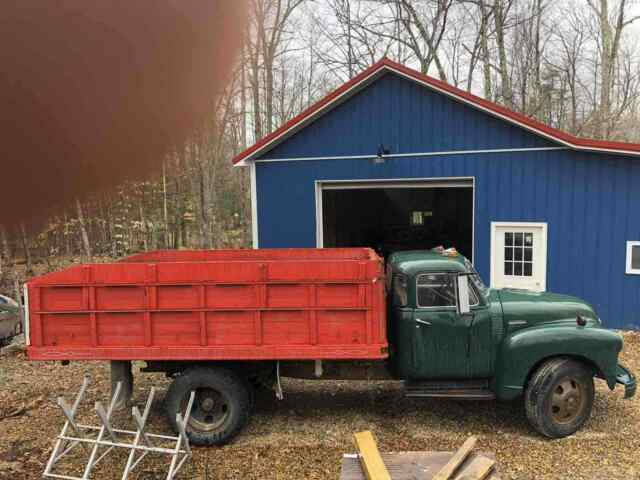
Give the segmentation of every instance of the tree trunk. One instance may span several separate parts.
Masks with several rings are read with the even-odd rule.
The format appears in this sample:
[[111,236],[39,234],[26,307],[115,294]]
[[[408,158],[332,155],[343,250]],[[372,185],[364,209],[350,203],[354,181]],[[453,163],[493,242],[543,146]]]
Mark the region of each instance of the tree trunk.
[[499,69],[501,84],[501,94],[503,103],[509,108],[513,108],[513,95],[507,59],[505,40],[505,27],[506,11],[502,0],[497,0],[495,4],[494,17],[496,40],[498,50],[499,64]]
[[31,252],[25,224],[21,221],[20,228],[21,240],[25,257],[26,263],[26,271],[28,275],[33,275],[33,268]]
[[86,225],[82,207],[79,198],[76,198],[76,204],[79,223],[83,248],[83,250],[88,262],[90,262],[92,258],[92,252],[86,227]]

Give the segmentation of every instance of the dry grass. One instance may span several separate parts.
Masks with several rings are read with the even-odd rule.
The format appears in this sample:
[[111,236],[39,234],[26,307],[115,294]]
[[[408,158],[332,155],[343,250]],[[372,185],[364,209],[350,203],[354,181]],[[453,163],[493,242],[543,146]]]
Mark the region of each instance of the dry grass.
[[[221,448],[196,448],[194,458],[180,479],[338,479],[342,453],[353,451],[352,432],[373,429],[383,451],[422,450],[454,450],[472,433],[479,437],[478,449],[495,451],[503,478],[526,479],[570,479],[640,478],[640,399],[623,400],[621,388],[612,393],[599,381],[593,417],[581,432],[564,440],[549,441],[533,433],[528,425],[520,403],[432,401],[403,399],[399,385],[379,382],[318,382],[285,380],[285,401],[279,402],[269,395],[260,396],[251,424],[231,445]],[[94,401],[109,394],[108,369],[104,363],[73,363],[66,367],[58,364],[27,362],[22,354],[0,358],[0,418],[24,405],[32,408],[22,415],[0,421],[0,479],[39,479],[52,447],[52,441],[64,422],[54,403],[56,395],[63,394],[70,398],[80,385],[82,374],[87,370],[95,380],[81,414],[87,418]],[[162,396],[169,382],[161,374],[137,376],[135,402],[144,403],[149,386],[154,385],[160,389],[152,416],[150,432],[169,432],[162,408]],[[635,371],[640,373],[640,334],[627,333],[622,361]],[[163,478],[161,460],[153,459],[142,464],[139,473],[131,478],[148,480]],[[122,457],[113,457],[93,478],[116,479],[122,464]],[[30,401],[41,396],[40,405],[28,405]],[[120,420],[126,422],[126,415],[122,414]]]

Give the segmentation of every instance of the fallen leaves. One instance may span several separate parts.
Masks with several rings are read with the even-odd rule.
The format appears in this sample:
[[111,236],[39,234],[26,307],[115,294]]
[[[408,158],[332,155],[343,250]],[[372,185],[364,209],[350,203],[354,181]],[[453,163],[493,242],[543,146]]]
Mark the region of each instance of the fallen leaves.
[[[194,448],[194,456],[179,478],[201,480],[227,479],[254,480],[338,479],[342,454],[354,452],[352,436],[355,431],[373,430],[382,451],[454,451],[471,434],[478,436],[478,449],[495,452],[502,478],[523,480],[640,478],[640,397],[624,401],[622,388],[611,393],[603,382],[597,381],[597,393],[592,418],[579,433],[568,438],[550,441],[534,433],[526,421],[521,402],[503,403],[404,399],[399,383],[334,381],[284,380],[285,399],[280,403],[268,392],[259,393],[256,400],[256,410],[248,427],[232,444],[218,448]],[[28,362],[22,352],[0,358],[0,417],[24,409],[24,412],[0,422],[0,479],[22,480],[39,478],[64,420],[53,400],[60,394],[70,401],[78,390],[84,372],[90,373],[94,380],[79,414],[83,422],[94,423],[93,403],[97,400],[105,401],[109,393],[109,372],[106,362],[72,362],[68,367],[52,362]],[[149,431],[155,433],[171,433],[164,415],[162,398],[169,381],[161,374],[135,374],[134,403],[143,403],[152,384],[160,390],[151,412]],[[636,374],[640,374],[640,333],[624,333],[625,345],[621,360]],[[167,471],[164,458],[149,456],[131,480],[149,480]],[[93,477],[102,480],[120,479],[122,458],[115,456]],[[70,464],[79,468],[86,458],[79,454]],[[119,426],[128,421],[128,412],[123,412],[116,422]]]

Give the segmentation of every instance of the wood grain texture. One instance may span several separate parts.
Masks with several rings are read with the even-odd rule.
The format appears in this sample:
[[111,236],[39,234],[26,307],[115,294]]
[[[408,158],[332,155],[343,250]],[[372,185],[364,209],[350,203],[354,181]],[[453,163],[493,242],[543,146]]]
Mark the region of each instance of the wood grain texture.
[[[455,452],[426,452],[410,452],[380,453],[388,471],[391,476],[392,480],[430,480],[448,461]],[[366,480],[357,454],[348,454],[343,456],[341,470],[340,480]],[[494,454],[490,452],[478,452],[470,455],[460,468],[464,468],[475,458],[481,455],[488,458],[494,459]],[[486,479],[488,480],[499,480],[499,468],[497,464]]]
[[354,441],[358,450],[361,466],[367,480],[391,480],[391,477],[383,461],[372,433],[369,431],[359,432],[354,434]]
[[456,478],[456,480],[483,480],[487,478],[491,472],[495,464],[494,460],[481,456],[477,456],[462,469]]
[[449,480],[467,458],[477,443],[477,438],[471,435],[455,453],[451,459],[447,463],[433,478],[435,480]]

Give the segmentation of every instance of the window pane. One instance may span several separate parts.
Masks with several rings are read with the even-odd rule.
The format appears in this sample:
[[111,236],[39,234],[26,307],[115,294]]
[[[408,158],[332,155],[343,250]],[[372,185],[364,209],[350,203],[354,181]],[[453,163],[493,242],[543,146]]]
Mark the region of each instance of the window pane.
[[507,275],[513,275],[513,262],[506,261],[504,267],[504,274]]
[[505,235],[505,246],[512,246],[513,244],[513,233],[509,232],[506,232]]
[[526,262],[524,264],[524,275],[527,276],[532,276],[532,263]]
[[533,234],[531,233],[525,233],[524,238],[524,242],[525,246],[532,246],[533,242]]
[[[454,281],[455,277],[449,274],[426,274],[418,276],[417,287],[417,303],[419,307],[454,307],[456,303]],[[480,304],[474,289],[469,287],[469,305],[475,305]]]
[[527,261],[532,261],[532,248],[529,248],[525,247],[524,252],[524,260]]
[[438,307],[455,306],[455,292],[452,280],[452,276],[447,274],[427,274],[418,276],[417,289],[417,302],[419,307]]
[[505,260],[513,260],[513,248],[511,247],[505,247]]
[[632,246],[631,251],[631,265],[632,269],[640,269],[640,245],[635,245],[637,246]]
[[522,276],[522,270],[523,270],[521,262],[518,262],[514,263],[514,275],[517,276]]
[[516,232],[518,233],[514,233],[514,245],[517,246],[522,246],[523,244],[523,238],[524,234],[521,232]]
[[523,257],[523,249],[521,248],[516,247],[514,250],[514,259],[517,261],[522,261]]
[[408,296],[407,295],[407,281],[406,276],[397,274],[393,278],[393,304],[396,306],[400,306],[402,307],[407,305]]

